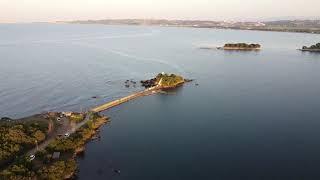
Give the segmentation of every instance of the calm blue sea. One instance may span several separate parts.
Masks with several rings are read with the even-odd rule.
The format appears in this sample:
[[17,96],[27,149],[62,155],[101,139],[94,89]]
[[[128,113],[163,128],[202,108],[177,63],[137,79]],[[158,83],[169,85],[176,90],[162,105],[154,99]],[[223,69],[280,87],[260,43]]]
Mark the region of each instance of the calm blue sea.
[[[91,107],[143,89],[139,87],[125,88],[124,81],[128,79],[138,80],[150,78],[160,72],[176,73],[197,80],[175,91],[170,96],[161,94],[142,98],[122,105],[103,113],[111,117],[112,122],[101,129],[101,140],[88,143],[84,157],[79,159],[80,170],[78,179],[147,180],[197,180],[240,180],[285,180],[309,180],[320,179],[320,54],[299,52],[296,49],[304,45],[311,45],[320,41],[320,35],[310,34],[207,29],[124,26],[47,24],[0,24],[0,117],[6,116],[17,118],[45,111],[83,111]],[[202,46],[220,46],[228,42],[249,42],[262,44],[263,50],[259,52],[230,52],[198,49]],[[91,99],[95,95],[99,99]],[[114,173],[120,169],[120,174]]]

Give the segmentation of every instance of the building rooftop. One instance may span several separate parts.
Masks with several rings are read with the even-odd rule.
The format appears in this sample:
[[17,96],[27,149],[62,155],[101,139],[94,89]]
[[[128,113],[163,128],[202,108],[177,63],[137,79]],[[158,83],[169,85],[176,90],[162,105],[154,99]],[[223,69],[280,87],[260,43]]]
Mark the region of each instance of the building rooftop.
[[60,152],[54,152],[52,156],[53,159],[59,159],[60,157]]

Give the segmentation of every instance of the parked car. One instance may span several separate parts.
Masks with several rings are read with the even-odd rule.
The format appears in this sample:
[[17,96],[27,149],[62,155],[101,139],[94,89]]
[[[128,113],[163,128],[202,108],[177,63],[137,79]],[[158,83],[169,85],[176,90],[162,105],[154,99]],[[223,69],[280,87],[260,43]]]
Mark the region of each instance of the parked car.
[[30,161],[33,161],[35,159],[35,155],[30,155],[29,158]]

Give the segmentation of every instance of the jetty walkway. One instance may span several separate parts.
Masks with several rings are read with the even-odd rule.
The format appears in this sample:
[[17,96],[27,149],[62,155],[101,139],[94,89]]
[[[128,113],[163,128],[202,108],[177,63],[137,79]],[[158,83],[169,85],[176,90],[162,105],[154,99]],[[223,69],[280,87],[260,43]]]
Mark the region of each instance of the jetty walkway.
[[101,112],[109,109],[119,105],[127,102],[134,99],[144,96],[146,96],[158,93],[162,89],[158,86],[155,86],[139,92],[137,92],[128,96],[112,101],[102,105],[96,107],[91,109],[90,111],[93,112]]

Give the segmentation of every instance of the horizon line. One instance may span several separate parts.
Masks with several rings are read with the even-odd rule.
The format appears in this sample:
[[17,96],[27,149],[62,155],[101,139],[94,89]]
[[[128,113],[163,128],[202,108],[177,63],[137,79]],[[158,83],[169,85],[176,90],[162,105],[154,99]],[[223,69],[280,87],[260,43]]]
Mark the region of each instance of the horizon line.
[[111,18],[83,19],[63,20],[42,21],[29,21],[31,22],[24,21],[18,22],[20,21],[12,22],[0,22],[0,24],[22,24],[41,23],[61,23],[65,22],[84,21],[93,21],[112,20],[158,20],[177,21],[201,21],[220,22],[263,22],[282,21],[315,21],[320,20],[320,17],[307,17],[301,18],[297,17],[287,18],[275,17],[273,18],[261,18],[258,20],[259,18],[250,20],[246,20],[226,19],[222,20],[206,19],[194,19],[190,18],[182,19],[176,18],[178,19],[172,18]]

